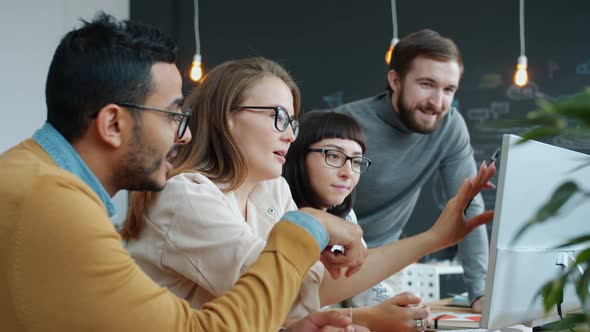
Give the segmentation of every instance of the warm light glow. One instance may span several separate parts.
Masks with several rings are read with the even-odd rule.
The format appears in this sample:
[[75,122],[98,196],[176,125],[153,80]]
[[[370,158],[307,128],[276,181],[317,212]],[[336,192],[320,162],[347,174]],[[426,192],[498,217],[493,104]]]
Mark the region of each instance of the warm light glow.
[[197,82],[201,79],[203,75],[201,59],[201,55],[200,54],[196,54],[193,59],[192,66],[190,72],[190,77],[193,81]]
[[391,57],[393,52],[394,46],[390,46],[387,52],[386,51],[385,60],[388,65],[389,65],[391,61]]
[[522,55],[518,58],[517,69],[517,70],[514,77],[514,82],[518,87],[522,87],[528,84],[527,62],[527,60],[526,56]]
[[524,66],[519,64],[518,66],[517,64],[517,70],[514,77],[514,82],[517,86],[521,87],[525,86],[528,82],[527,66],[525,64]]
[[388,65],[391,63],[391,60],[393,52],[395,46],[399,41],[399,39],[397,38],[393,38],[390,44],[388,51],[387,51],[385,56],[385,60]]

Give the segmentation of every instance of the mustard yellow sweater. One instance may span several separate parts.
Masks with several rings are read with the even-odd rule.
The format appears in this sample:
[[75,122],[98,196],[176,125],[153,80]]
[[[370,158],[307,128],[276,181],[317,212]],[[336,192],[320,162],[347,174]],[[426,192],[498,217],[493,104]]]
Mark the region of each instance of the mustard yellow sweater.
[[187,303],[153,282],[138,267],[122,246],[120,237],[113,227],[99,198],[86,184],[72,174],[57,167],[51,158],[33,140],[28,140],[0,155],[0,331],[247,331],[277,331],[290,309],[306,271],[320,258],[317,241],[302,228],[289,222],[280,222],[275,226],[259,259],[231,290],[199,311],[191,309]]

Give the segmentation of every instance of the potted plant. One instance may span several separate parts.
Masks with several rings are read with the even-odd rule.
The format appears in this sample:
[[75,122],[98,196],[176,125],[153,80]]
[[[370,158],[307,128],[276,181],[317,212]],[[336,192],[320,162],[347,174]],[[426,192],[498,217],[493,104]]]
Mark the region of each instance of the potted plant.
[[[583,92],[556,102],[551,102],[544,100],[537,100],[538,109],[528,113],[525,120],[510,120],[503,122],[503,125],[514,126],[532,126],[531,129],[521,134],[523,138],[517,145],[531,139],[537,140],[560,135],[575,140],[590,140],[590,88],[586,88]],[[581,276],[574,279],[577,296],[582,304],[583,312],[579,314],[568,315],[561,321],[553,325],[553,328],[560,330],[564,329],[589,330],[590,314],[589,288],[590,284],[590,234],[583,234],[564,243],[560,247],[572,245],[587,245],[585,249],[578,253],[573,264],[560,276],[544,285],[539,293],[543,298],[543,302],[546,312],[561,302],[564,288],[573,275],[579,275],[578,266],[584,271]],[[590,199],[590,183],[577,183],[568,181],[561,184],[553,193],[539,210],[535,212],[513,239],[516,240],[529,229],[540,223],[551,222],[552,217],[560,213],[560,208],[571,198],[578,193]],[[580,167],[590,167],[590,160],[581,164]]]

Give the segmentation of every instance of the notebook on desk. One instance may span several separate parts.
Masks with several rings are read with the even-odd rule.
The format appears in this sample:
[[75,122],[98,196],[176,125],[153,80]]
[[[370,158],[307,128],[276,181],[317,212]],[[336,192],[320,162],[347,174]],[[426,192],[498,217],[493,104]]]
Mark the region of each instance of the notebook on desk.
[[437,329],[446,329],[469,328],[478,328],[481,318],[481,314],[469,313],[463,313],[447,311],[448,312],[439,312],[433,313],[431,319],[433,323],[432,328]]
[[[462,308],[448,306],[453,299],[449,298],[427,303],[432,312],[431,317],[433,324],[426,329],[427,331],[444,330],[444,332],[458,331],[463,332],[492,332],[496,331],[501,332],[532,332],[532,328],[522,325],[515,325],[501,329],[490,329],[480,328],[480,323],[481,315],[473,313],[471,308]],[[469,317],[467,323],[464,319],[460,319],[449,317],[441,317],[443,315],[450,315],[454,316],[463,317],[461,318]],[[434,320],[436,317],[440,317],[436,324],[437,328],[434,327]]]

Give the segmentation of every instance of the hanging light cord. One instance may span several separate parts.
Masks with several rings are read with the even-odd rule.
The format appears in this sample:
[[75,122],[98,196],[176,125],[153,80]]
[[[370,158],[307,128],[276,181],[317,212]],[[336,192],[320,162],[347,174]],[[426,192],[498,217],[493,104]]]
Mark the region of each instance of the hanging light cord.
[[524,55],[524,0],[520,0],[520,55]]
[[391,0],[392,21],[393,23],[393,38],[396,39],[398,38],[398,26],[397,17],[396,0]]
[[196,50],[195,54],[200,54],[201,52],[200,42],[199,25],[198,5],[198,0],[194,0],[194,26],[195,34]]

